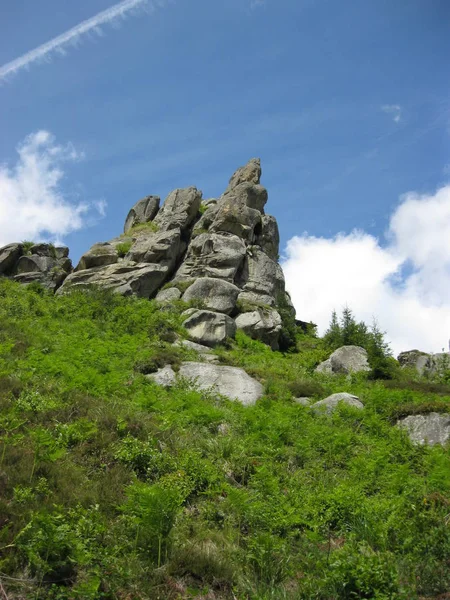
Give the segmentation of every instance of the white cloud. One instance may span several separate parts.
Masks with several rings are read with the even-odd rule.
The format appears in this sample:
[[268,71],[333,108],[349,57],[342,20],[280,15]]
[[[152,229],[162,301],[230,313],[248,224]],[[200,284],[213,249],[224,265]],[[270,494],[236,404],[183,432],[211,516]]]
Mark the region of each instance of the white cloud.
[[100,35],[102,35],[101,26],[109,23],[114,24],[120,19],[123,18],[132,11],[142,7],[152,11],[165,4],[165,0],[124,0],[84,21],[69,30],[16,59],[0,67],[0,82],[8,77],[29,66],[37,61],[50,58],[56,53],[64,55],[67,47],[74,44],[83,36],[90,32],[94,32]]
[[[76,151],[72,144],[57,145],[53,136],[48,131],[40,131],[29,136],[17,147],[18,157],[17,163],[12,168],[7,165],[0,165],[0,246],[13,242],[25,240],[59,239],[70,232],[80,229],[91,214],[91,206],[85,202],[72,202],[64,193],[61,186],[64,177],[63,164],[82,159],[82,154]],[[105,205],[103,200],[96,208],[101,217],[104,213]]]
[[370,324],[375,316],[381,328],[386,331],[395,353],[415,347],[425,351],[439,352],[443,347],[447,349],[450,336],[450,184],[429,195],[406,194],[391,216],[386,245],[381,245],[379,240],[365,232],[356,230],[348,234],[341,233],[330,239],[303,235],[292,238],[287,244],[284,268],[288,289],[291,293],[299,318],[317,323],[322,334],[327,328],[332,310],[339,310],[347,304],[358,319]]
[[250,3],[250,8],[253,10],[261,7],[264,6],[265,2],[265,0],[251,0]]
[[381,108],[382,111],[388,114],[392,115],[393,121],[397,123],[400,122],[402,115],[402,108],[400,105],[396,104],[391,104],[393,105],[383,105]]

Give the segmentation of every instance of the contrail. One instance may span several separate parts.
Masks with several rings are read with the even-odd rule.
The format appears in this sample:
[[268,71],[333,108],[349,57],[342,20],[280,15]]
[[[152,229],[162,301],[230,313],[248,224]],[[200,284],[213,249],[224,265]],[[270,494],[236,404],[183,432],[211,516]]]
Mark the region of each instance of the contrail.
[[20,70],[39,60],[48,56],[55,51],[63,51],[66,45],[77,40],[81,36],[93,30],[98,30],[100,26],[111,22],[125,15],[134,9],[146,5],[150,10],[154,10],[157,6],[161,6],[166,2],[163,0],[124,0],[84,21],[57,37],[16,59],[0,67],[0,82],[8,76],[16,73]]

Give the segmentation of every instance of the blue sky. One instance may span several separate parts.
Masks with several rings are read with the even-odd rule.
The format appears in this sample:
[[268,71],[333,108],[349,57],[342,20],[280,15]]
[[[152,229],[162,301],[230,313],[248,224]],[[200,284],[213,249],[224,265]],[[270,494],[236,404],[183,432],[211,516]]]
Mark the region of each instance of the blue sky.
[[[106,240],[120,232],[128,209],[143,195],[157,194],[164,198],[171,189],[195,184],[208,197],[220,195],[233,171],[254,155],[262,158],[263,182],[269,191],[268,211],[278,218],[283,246],[296,237],[334,240],[339,231],[349,235],[356,228],[377,239],[381,250],[391,244],[385,235],[402,195],[411,191],[429,196],[447,185],[450,177],[449,108],[450,5],[447,0],[338,0],[147,0],[125,16],[102,26],[101,35],[92,30],[58,52],[0,79],[0,163],[8,165],[10,181],[18,159],[17,148],[32,133],[44,130],[54,136],[52,144],[74,150],[71,157],[65,155],[59,166],[64,174],[57,183],[57,199],[70,205],[108,203],[103,217],[94,209],[79,219],[78,229],[63,237],[75,259],[95,241]],[[3,0],[0,10],[0,68],[115,4],[109,0],[21,0]],[[45,237],[63,233],[53,221]],[[0,217],[5,244],[8,228]],[[303,318],[310,307],[299,302]]]

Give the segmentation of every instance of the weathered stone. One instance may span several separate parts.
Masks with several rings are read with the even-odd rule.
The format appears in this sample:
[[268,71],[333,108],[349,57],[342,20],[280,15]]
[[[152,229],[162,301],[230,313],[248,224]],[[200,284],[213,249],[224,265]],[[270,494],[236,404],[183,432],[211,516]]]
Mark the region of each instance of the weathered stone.
[[261,167],[261,163],[259,158],[253,158],[245,165],[237,169],[230,179],[229,184],[227,190],[230,190],[243,183],[259,184],[262,172]]
[[201,344],[196,343],[192,341],[183,339],[185,340],[183,340],[179,341],[174,344],[175,345],[183,346],[188,349],[193,350],[201,354],[212,354],[213,350],[209,347]]
[[236,331],[236,326],[234,320],[226,314],[203,310],[197,310],[184,321],[184,326],[188,332],[190,338],[194,341],[212,347],[225,342],[229,338],[234,338]]
[[57,246],[54,248],[56,259],[63,259],[68,258],[69,254],[69,248],[66,246]]
[[297,398],[294,398],[294,402],[299,405],[309,407],[311,404],[311,399],[307,397],[301,397]]
[[125,258],[128,260],[140,263],[157,263],[168,267],[168,271],[172,271],[181,252],[181,233],[180,229],[170,229],[172,230],[157,232],[152,232],[139,236],[128,252]]
[[26,273],[39,272],[44,273],[49,271],[56,266],[56,262],[54,259],[47,256],[33,255],[25,255],[20,257],[17,263],[16,270],[18,275]]
[[130,210],[126,218],[124,228],[124,233],[127,233],[130,229],[136,225],[152,221],[155,217],[159,209],[160,203],[160,197],[150,195],[138,201]]
[[66,272],[56,267],[48,272],[36,271],[27,272],[15,275],[13,280],[24,285],[28,285],[32,283],[38,283],[47,289],[54,292],[59,288],[67,276]]
[[175,287],[171,287],[173,288],[164,289],[158,292],[157,296],[156,296],[155,300],[161,303],[169,303],[177,300],[181,298],[181,291]]
[[229,190],[227,190],[219,201],[218,206],[219,207],[231,198],[234,203],[256,210],[263,214],[265,205],[268,199],[268,192],[262,185],[255,185],[247,182],[243,182]]
[[46,243],[37,243],[30,247],[27,254],[35,255],[57,259],[67,258],[69,253],[69,249],[65,246],[56,247],[52,244]]
[[208,231],[216,216],[219,209],[217,203],[213,203],[208,207],[201,217],[196,223],[193,230],[192,235],[195,237],[202,234]]
[[416,370],[421,376],[428,367],[429,369],[429,361],[430,355],[424,352],[423,352],[416,349],[412,350],[403,352],[398,355],[397,359],[399,363],[402,368],[412,368]]
[[311,409],[316,413],[325,412],[329,414],[333,412],[337,409],[339,404],[342,403],[348,406],[358,409],[363,409],[364,405],[360,401],[358,397],[354,395],[346,393],[336,393],[326,398],[311,405]]
[[270,346],[276,351],[279,347],[279,337],[282,327],[282,321],[278,312],[273,309],[265,309],[259,308],[254,311],[240,314],[235,320],[237,328],[244,331],[248,335],[254,339],[259,340]]
[[262,249],[272,260],[277,261],[279,254],[279,245],[280,239],[278,225],[275,217],[268,215],[262,215],[262,230],[260,235],[256,239],[255,243],[262,248]]
[[246,253],[245,242],[236,236],[228,234],[216,234],[204,233],[193,239],[188,248],[187,253],[182,263],[174,276],[174,281],[183,281],[189,279],[200,277],[212,277],[222,279],[233,282],[244,260]]
[[450,414],[442,414],[433,412],[423,415],[411,415],[398,421],[397,425],[406,430],[412,442],[417,444],[444,445],[450,440]]
[[243,294],[239,296],[239,300],[272,306],[276,305],[278,296],[285,293],[285,283],[283,271],[278,263],[273,260],[258,247],[252,246],[248,251],[244,263],[244,265],[236,284],[243,288]]
[[202,193],[194,187],[182,189],[178,189],[170,193],[166,199],[162,207],[153,221],[159,228],[162,231],[179,228],[183,231],[189,228],[197,215],[201,203]]
[[0,274],[9,274],[13,269],[16,263],[19,259],[22,253],[22,245],[18,243],[13,243],[0,248]]
[[341,373],[348,374],[354,372],[359,372],[370,371],[370,367],[368,363],[368,358],[367,351],[362,347],[349,345],[351,346],[343,346],[332,353],[328,359],[319,364],[316,368],[316,372],[327,374],[332,374]]
[[201,300],[206,308],[210,310],[229,314],[234,310],[239,292],[239,288],[229,282],[214,278],[204,277],[198,279],[187,289],[182,298],[185,302],[189,302],[193,300]]
[[221,232],[231,233],[252,244],[261,231],[261,214],[258,210],[248,207],[243,199],[235,196],[232,191],[223,197],[218,205],[218,210],[209,230],[214,233]]
[[97,243],[92,246],[89,251],[82,256],[75,270],[78,271],[114,264],[118,262],[118,253],[114,245],[107,242],[102,243]]
[[152,380],[159,385],[166,387],[171,387],[176,384],[176,374],[170,365],[166,365],[166,366],[160,369],[155,373],[153,373],[146,375],[146,379]]
[[232,400],[236,400],[247,406],[254,404],[263,394],[263,386],[256,380],[251,377],[242,369],[234,367],[209,364],[197,362],[183,362],[177,375],[175,375],[170,367],[165,367],[156,373],[148,375],[146,377],[166,386],[174,385],[177,379],[182,379],[189,382],[198,390],[216,393],[226,397]]
[[167,267],[156,264],[140,264],[124,261],[117,264],[77,271],[68,276],[64,282],[63,286],[58,290],[58,293],[64,293],[71,289],[79,289],[88,288],[93,285],[112,290],[125,296],[134,295],[145,298],[150,298],[159,288],[167,277],[168,273]]

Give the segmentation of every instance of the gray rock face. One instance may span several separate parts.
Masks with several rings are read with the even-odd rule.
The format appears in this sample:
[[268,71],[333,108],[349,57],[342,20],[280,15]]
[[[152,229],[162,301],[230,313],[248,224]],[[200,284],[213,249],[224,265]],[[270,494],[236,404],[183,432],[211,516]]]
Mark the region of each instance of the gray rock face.
[[261,213],[256,209],[247,206],[244,200],[230,192],[221,201],[218,205],[218,210],[210,229],[210,231],[215,233],[220,232],[230,233],[239,237],[249,243],[253,243],[257,234],[261,232]]
[[188,332],[190,338],[194,341],[212,347],[224,343],[227,338],[231,338],[235,337],[236,327],[235,321],[226,314],[203,310],[197,310],[190,315],[184,323],[184,326]]
[[150,298],[159,288],[167,276],[168,272],[167,267],[156,264],[141,264],[124,261],[117,264],[77,271],[68,276],[58,293],[64,293],[72,289],[79,289],[88,288],[94,285],[113,290],[125,296],[134,295],[145,298]]
[[205,308],[214,311],[229,314],[234,310],[239,292],[239,288],[229,282],[219,279],[206,277],[199,278],[187,289],[182,298],[185,302],[189,302],[193,300],[198,300],[203,301]]
[[243,289],[243,293],[240,295],[239,299],[244,301],[271,306],[276,306],[279,294],[285,294],[285,284],[284,275],[280,265],[273,260],[257,246],[252,246],[247,253],[243,269],[240,275],[240,279],[238,283]]
[[265,254],[267,254],[272,260],[277,261],[279,253],[279,245],[280,239],[278,225],[275,217],[268,215],[262,215],[262,229],[261,233],[256,240],[256,244],[260,246]]
[[440,414],[435,412],[423,415],[411,415],[398,421],[397,425],[406,430],[412,442],[418,444],[424,444],[435,445],[437,444],[444,445],[450,440],[450,414]]
[[167,267],[170,273],[175,266],[182,249],[181,242],[181,230],[177,228],[166,231],[156,232],[149,232],[139,235],[126,256],[126,260],[142,263],[157,263]]
[[160,202],[160,198],[157,196],[147,196],[136,203],[129,212],[126,218],[124,228],[124,233],[127,233],[130,229],[136,225],[145,223],[153,220],[159,210]]
[[406,351],[399,354],[397,359],[402,368],[414,368],[420,375],[440,373],[450,369],[450,353],[444,353],[428,354],[415,349],[415,350]]
[[183,231],[189,228],[197,215],[201,204],[202,193],[193,186],[188,188],[175,190],[169,194],[160,210],[154,219],[154,223],[158,226],[160,231],[165,231],[178,228]]
[[118,262],[118,253],[114,245],[106,242],[94,244],[89,251],[82,256],[75,270],[76,271],[84,270],[102,266],[114,264]]
[[175,287],[170,288],[159,291],[155,299],[161,303],[169,303],[177,300],[181,298],[181,291]]
[[13,244],[10,244],[1,248],[0,251],[0,274],[9,274],[13,269],[16,263],[20,257],[22,253],[22,245],[17,243]]
[[366,349],[356,346],[343,346],[332,353],[329,359],[319,364],[316,368],[316,372],[327,374],[334,374],[341,373],[348,374],[354,372],[369,371],[370,367],[368,363],[368,357]]
[[227,191],[234,188],[239,185],[243,183],[259,184],[262,172],[261,167],[261,163],[259,158],[253,158],[245,165],[237,169],[230,179],[229,184]]
[[188,248],[186,256],[181,265],[174,276],[174,280],[181,281],[198,277],[210,277],[222,279],[233,282],[239,269],[243,262],[246,254],[246,247],[244,241],[237,236],[225,234],[216,234],[204,233],[193,239]]
[[254,311],[240,314],[236,319],[236,325],[238,329],[242,330],[248,335],[254,339],[260,340],[276,351],[279,347],[279,337],[282,327],[282,321],[278,312],[273,309],[262,309],[260,308]]
[[202,391],[210,391],[240,402],[245,406],[253,405],[263,394],[263,387],[259,382],[251,377],[242,369],[228,366],[224,366],[195,362],[183,362],[177,376],[170,367],[165,367],[156,373],[145,376],[162,385],[168,386],[174,385],[177,380],[182,379],[186,380],[191,383],[194,387]]
[[357,396],[356,396],[343,392],[334,394],[324,399],[313,404],[311,408],[314,412],[319,413],[324,412],[330,414],[335,411],[340,403],[342,403],[357,409],[363,409],[364,407]]

